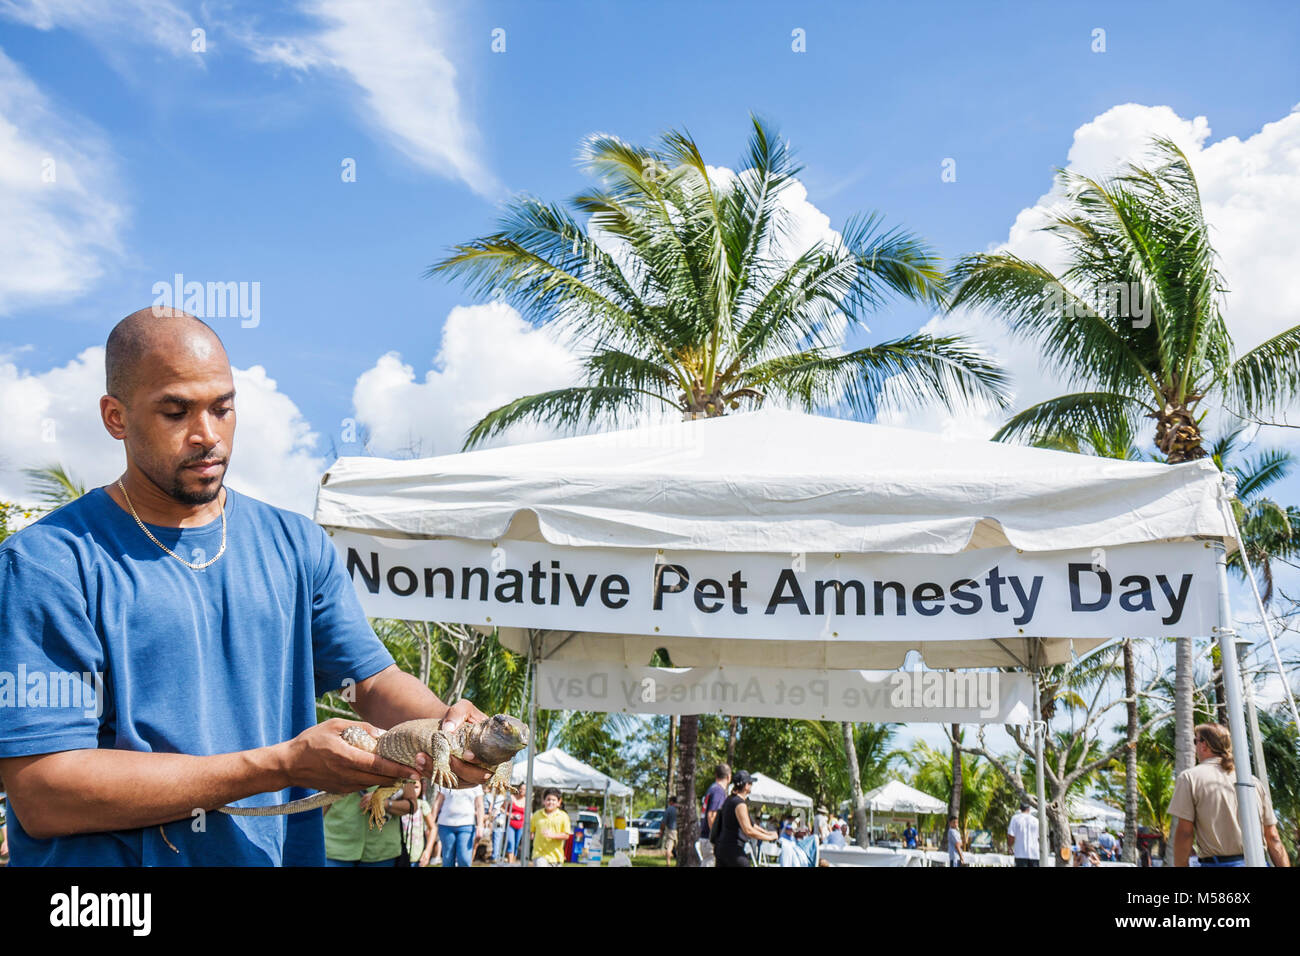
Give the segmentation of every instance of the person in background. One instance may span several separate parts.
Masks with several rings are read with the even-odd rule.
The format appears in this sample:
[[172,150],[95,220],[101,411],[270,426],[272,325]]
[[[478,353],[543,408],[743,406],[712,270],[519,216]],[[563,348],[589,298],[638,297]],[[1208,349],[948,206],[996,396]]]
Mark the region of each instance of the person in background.
[[723,804],[726,800],[732,774],[729,765],[723,763],[716,766],[715,771],[715,781],[706,792],[703,802],[700,827],[700,838],[709,839],[714,821]]
[[382,828],[370,828],[369,807],[377,786],[358,794],[352,794],[325,807],[324,830],[327,867],[388,867],[410,865],[402,855],[402,830],[399,816],[412,811],[415,807],[413,786],[408,784],[406,790],[385,799],[386,821]]
[[677,842],[677,818],[678,814],[677,797],[674,795],[669,797],[661,822],[661,844],[665,854],[665,864],[671,866],[673,857]]
[[564,849],[567,837],[573,832],[570,817],[563,811],[560,790],[549,788],[543,792],[543,807],[533,814],[530,822],[533,850],[533,864],[539,866],[561,866],[564,862]]
[[439,837],[442,844],[442,866],[447,867],[467,867],[472,865],[473,847],[484,826],[483,791],[481,785],[470,788],[458,789],[439,787],[432,815],[438,826]]
[[958,826],[957,817],[949,817],[947,835],[947,843],[949,862],[949,867],[959,867],[965,865],[962,841]]
[[913,849],[917,848],[918,836],[918,832],[913,823],[909,822],[903,832],[903,838],[904,848]]
[[1100,859],[1096,851],[1087,839],[1080,838],[1078,845],[1078,852],[1074,854],[1074,866],[1079,867],[1100,867]]
[[[1229,730],[1219,724],[1202,724],[1195,727],[1195,751],[1198,763],[1178,776],[1169,808],[1170,815],[1177,818],[1173,831],[1175,866],[1188,866],[1194,836],[1200,866],[1244,866],[1244,843],[1238,819],[1235,768]],[[1276,817],[1267,790],[1255,776],[1255,786],[1264,838],[1268,854],[1275,866],[1288,867],[1290,863],[1278,833]]]
[[1103,829],[1098,838],[1098,855],[1100,860],[1105,861],[1111,861],[1117,858],[1116,849],[1117,844],[1115,836],[1107,829]]
[[775,832],[754,826],[751,822],[746,798],[752,789],[753,777],[745,771],[738,771],[732,779],[732,792],[718,812],[720,819],[720,835],[714,849],[717,867],[749,867],[750,863],[744,840],[776,841],[780,838]]
[[819,843],[823,843],[829,833],[828,816],[828,812],[825,806],[819,806],[813,819],[813,830]]
[[508,809],[511,794],[498,794],[485,798],[485,817],[487,829],[486,835],[488,842],[489,858],[498,862],[504,860],[504,848],[508,826]]
[[842,829],[842,823],[837,819],[832,825],[831,830],[826,839],[826,846],[842,847],[847,845]]
[[1010,846],[1017,867],[1036,867],[1040,866],[1039,853],[1039,829],[1037,816],[1033,812],[1028,798],[1022,798],[1020,802],[1020,812],[1014,815],[1008,824],[1007,833]]
[[505,844],[505,858],[508,863],[516,862],[519,846],[522,841],[523,828],[526,818],[526,807],[522,784],[517,792],[512,793],[508,811]]
[[432,808],[423,791],[424,780],[420,779],[413,786],[416,809],[402,817],[401,822],[409,859],[413,866],[423,867],[428,865],[433,847],[433,841],[429,838],[436,828],[432,816]]

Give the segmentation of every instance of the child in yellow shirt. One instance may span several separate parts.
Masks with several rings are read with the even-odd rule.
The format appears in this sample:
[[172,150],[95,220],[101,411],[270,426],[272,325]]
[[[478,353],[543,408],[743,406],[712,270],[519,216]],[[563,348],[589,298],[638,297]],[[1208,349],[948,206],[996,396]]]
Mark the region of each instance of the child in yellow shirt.
[[564,861],[564,848],[567,837],[573,832],[568,814],[561,809],[561,796],[559,791],[553,788],[547,788],[543,795],[543,808],[533,814],[530,823],[533,841],[533,860],[535,865],[562,865]]

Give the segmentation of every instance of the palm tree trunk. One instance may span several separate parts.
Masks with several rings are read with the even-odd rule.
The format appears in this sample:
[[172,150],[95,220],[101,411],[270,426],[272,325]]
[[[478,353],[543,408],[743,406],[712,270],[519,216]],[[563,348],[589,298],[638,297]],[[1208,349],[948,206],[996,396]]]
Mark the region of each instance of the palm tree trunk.
[[1226,704],[1226,692],[1223,679],[1223,668],[1219,649],[1217,645],[1211,647],[1211,664],[1214,669],[1213,682],[1215,697],[1215,721],[1221,725],[1226,726],[1228,722]]
[[678,853],[678,866],[693,867],[698,865],[695,849],[695,842],[699,837],[698,810],[695,787],[698,729],[699,719],[697,715],[683,715],[680,719],[679,753],[680,757],[680,773],[678,819],[679,838]]
[[674,762],[677,732],[678,717],[670,714],[667,751],[666,795],[676,794],[675,781],[675,769]]
[[1176,650],[1175,679],[1175,714],[1174,718],[1175,746],[1175,777],[1195,764],[1193,736],[1194,732],[1193,693],[1193,647],[1191,638],[1177,638],[1175,642]]
[[845,751],[847,760],[854,816],[854,825],[857,845],[864,848],[869,847],[869,838],[867,813],[863,796],[858,758],[854,738],[854,726],[852,722],[845,721],[841,724]]
[[964,835],[964,821],[961,814],[962,808],[963,785],[960,740],[960,725],[952,723],[952,785],[949,804],[949,816],[958,818],[959,831]]
[[1125,639],[1123,643],[1123,658],[1127,717],[1126,740],[1127,745],[1125,775],[1125,826],[1123,840],[1123,861],[1136,864],[1137,860],[1137,770],[1138,712],[1132,639]]
[[1055,865],[1061,865],[1060,848],[1072,846],[1073,839],[1069,827],[1067,814],[1064,810],[1064,797],[1050,801],[1046,808],[1049,826],[1050,838]]
[[1205,457],[1206,452],[1202,444],[1203,437],[1196,422],[1194,413],[1184,404],[1171,404],[1165,406],[1162,413],[1157,418],[1155,444],[1164,453],[1169,464],[1177,464]]

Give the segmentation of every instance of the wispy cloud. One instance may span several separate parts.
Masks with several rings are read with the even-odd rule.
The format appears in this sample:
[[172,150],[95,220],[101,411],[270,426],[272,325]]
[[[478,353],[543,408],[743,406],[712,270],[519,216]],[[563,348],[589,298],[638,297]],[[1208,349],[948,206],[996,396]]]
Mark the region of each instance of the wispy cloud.
[[121,255],[120,235],[127,214],[119,194],[112,151],[96,126],[51,103],[37,85],[0,49],[0,209],[4,209],[4,228],[0,230],[0,317],[30,302],[51,303],[72,300],[89,289],[105,271],[105,263]]
[[181,58],[191,54],[192,30],[198,25],[184,8],[168,0],[7,0],[0,0],[0,16],[40,30],[67,29],[85,36],[102,49],[120,49],[122,39],[128,39],[132,47],[142,42]]
[[447,28],[429,3],[398,0],[312,0],[301,7],[304,14],[320,23],[320,30],[304,35],[271,37],[245,34],[243,40],[258,60],[278,64],[297,71],[340,71],[360,90],[362,115],[414,164],[440,175],[461,180],[477,193],[495,197],[502,188],[481,158],[478,131],[473,121],[465,116],[456,84],[457,71],[445,52]]

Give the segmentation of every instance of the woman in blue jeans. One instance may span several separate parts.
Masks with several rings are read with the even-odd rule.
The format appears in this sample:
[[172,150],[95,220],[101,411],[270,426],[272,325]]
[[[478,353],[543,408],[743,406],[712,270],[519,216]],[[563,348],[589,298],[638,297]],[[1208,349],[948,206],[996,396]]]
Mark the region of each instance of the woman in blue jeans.
[[442,844],[442,863],[444,867],[455,866],[471,866],[473,846],[484,825],[483,791],[480,785],[471,788],[461,789],[439,788],[433,812]]

